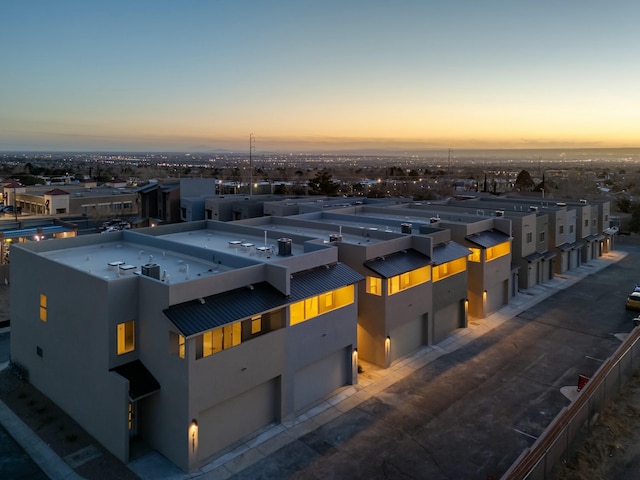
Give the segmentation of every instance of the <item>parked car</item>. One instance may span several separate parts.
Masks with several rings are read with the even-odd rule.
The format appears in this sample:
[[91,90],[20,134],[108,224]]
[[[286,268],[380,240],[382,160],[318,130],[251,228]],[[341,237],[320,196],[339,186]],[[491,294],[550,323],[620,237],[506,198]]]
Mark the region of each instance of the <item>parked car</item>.
[[640,310],[640,292],[636,291],[629,293],[627,300],[626,301],[626,308],[629,309]]
[[119,219],[115,219],[104,222],[98,229],[104,232],[107,231],[111,231],[122,230],[131,228],[131,224],[124,220]]

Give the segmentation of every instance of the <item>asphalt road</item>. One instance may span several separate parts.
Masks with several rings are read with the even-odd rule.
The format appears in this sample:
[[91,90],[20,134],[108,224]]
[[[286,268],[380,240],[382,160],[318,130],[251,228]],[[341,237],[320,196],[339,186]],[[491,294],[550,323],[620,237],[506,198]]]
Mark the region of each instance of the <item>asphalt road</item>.
[[561,386],[576,385],[579,373],[590,377],[620,343],[613,334],[630,332],[634,313],[626,310],[624,305],[627,294],[640,277],[640,248],[636,245],[619,245],[618,249],[630,252],[626,258],[533,307],[455,352],[440,358],[350,411],[293,442],[234,476],[235,480],[285,478],[308,479],[346,478],[361,479],[476,479],[499,478],[569,402],[560,392]]

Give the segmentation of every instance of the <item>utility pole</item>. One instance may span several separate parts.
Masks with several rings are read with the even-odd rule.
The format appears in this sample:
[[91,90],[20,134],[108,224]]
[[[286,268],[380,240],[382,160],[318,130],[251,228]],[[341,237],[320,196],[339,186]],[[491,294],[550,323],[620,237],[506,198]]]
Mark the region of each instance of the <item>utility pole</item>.
[[249,157],[250,165],[250,177],[249,194],[250,198],[252,196],[253,184],[253,171],[252,156],[252,152],[255,148],[255,138],[251,132],[249,139],[249,151],[250,159]]

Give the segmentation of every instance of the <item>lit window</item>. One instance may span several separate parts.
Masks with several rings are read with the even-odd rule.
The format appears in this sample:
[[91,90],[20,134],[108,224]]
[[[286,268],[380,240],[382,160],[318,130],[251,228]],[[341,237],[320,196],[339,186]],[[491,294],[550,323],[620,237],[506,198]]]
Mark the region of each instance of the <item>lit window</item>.
[[227,349],[240,344],[241,342],[241,322],[237,322],[230,325],[223,326],[223,349]]
[[46,322],[47,320],[47,296],[43,294],[40,294],[40,300],[39,317],[41,321]]
[[366,292],[373,295],[381,296],[382,292],[382,279],[375,277],[366,277]]
[[184,359],[185,357],[185,338],[183,335],[179,335],[178,338],[178,354],[180,358]]
[[466,271],[466,258],[463,257],[437,266],[433,266],[433,282],[436,282],[445,278],[456,274],[462,272]]
[[388,281],[388,294],[391,295],[412,287],[422,284],[431,280],[431,266],[426,266],[389,278]]
[[349,285],[320,295],[308,298],[290,305],[289,309],[290,315],[290,325],[294,325],[300,323],[317,316],[337,309],[353,303],[355,298],[353,285]]
[[256,334],[261,332],[262,330],[262,316],[260,315],[251,318],[251,335]]
[[236,322],[204,333],[199,337],[198,341],[201,342],[201,351],[197,346],[196,358],[200,358],[207,357],[228,348],[239,345],[241,342],[241,322]]
[[468,261],[473,262],[477,262],[477,263],[481,262],[481,250],[478,248],[468,248],[470,249],[472,253],[468,255]]
[[134,321],[131,321],[123,323],[117,325],[117,354],[119,355],[133,351],[135,347],[134,338]]
[[185,358],[186,350],[185,352],[186,340],[183,335],[169,331],[169,349],[170,353],[179,357],[180,358]]
[[487,262],[506,255],[510,254],[510,242],[505,242],[486,249],[486,260]]

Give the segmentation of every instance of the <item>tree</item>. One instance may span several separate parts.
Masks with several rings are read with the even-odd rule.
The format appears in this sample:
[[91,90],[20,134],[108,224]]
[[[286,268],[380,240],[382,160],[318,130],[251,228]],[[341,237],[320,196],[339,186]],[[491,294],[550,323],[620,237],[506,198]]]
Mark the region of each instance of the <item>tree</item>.
[[634,233],[640,233],[640,203],[636,203],[633,210],[629,224],[629,230]]
[[534,188],[535,184],[531,176],[527,171],[523,169],[518,175],[515,182],[515,186],[517,190],[524,191],[530,191]]
[[332,176],[326,168],[318,172],[317,171],[313,178],[309,180],[308,185],[311,190],[310,194],[321,195],[325,195],[329,196],[336,195],[336,194],[340,185],[332,180]]

